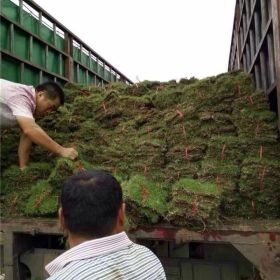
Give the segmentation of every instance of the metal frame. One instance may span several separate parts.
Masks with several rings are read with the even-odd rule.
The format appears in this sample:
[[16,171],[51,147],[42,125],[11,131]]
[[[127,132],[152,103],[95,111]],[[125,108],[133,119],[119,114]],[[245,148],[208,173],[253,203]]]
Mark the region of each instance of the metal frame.
[[[39,71],[40,75],[40,81],[43,72],[48,74],[54,77],[54,80],[58,79],[64,82],[68,81],[73,83],[74,79],[74,72],[80,68],[84,70],[86,74],[86,81],[89,82],[89,74],[94,78],[94,83],[97,84],[97,80],[101,80],[102,84],[120,80],[128,84],[133,84],[133,82],[113,66],[78,37],[60,23],[32,0],[19,0],[19,7],[18,22],[16,22],[6,16],[1,12],[1,21],[5,22],[9,24],[10,48],[8,49],[1,49],[1,55],[2,57],[6,56],[17,60],[22,66],[22,73],[24,70],[24,65],[28,65],[33,67]],[[65,76],[50,72],[44,68],[37,65],[31,62],[32,53],[29,49],[29,60],[25,60],[17,56],[13,52],[13,47],[16,42],[14,42],[14,27],[28,35],[31,47],[32,45],[33,38],[45,45],[45,56],[47,62],[48,52],[49,50],[53,50],[57,53],[59,53],[59,68],[64,67]],[[39,22],[38,34],[29,31],[22,25],[23,17],[23,8],[25,3],[27,4],[39,13],[38,23]],[[43,24],[43,18],[47,19],[52,25],[53,38],[52,43],[48,42],[40,37],[41,27]],[[59,28],[64,34],[64,44],[65,46],[64,51],[60,50],[56,45],[56,35]],[[79,53],[80,60],[73,58],[73,46],[74,42],[78,43],[80,55]],[[93,56],[96,60],[97,66],[97,71],[95,71],[90,68],[92,59]],[[86,51],[88,57],[89,65],[82,63],[82,54],[84,55]],[[109,73],[109,77],[106,77],[105,72]]]
[[[251,221],[237,220],[228,225],[223,225],[216,228],[200,231],[194,231],[187,228],[183,228],[173,227],[169,225],[162,225],[139,228],[129,232],[130,237],[136,241],[147,240],[153,240],[176,241],[176,243],[195,242],[206,242],[227,244],[231,244],[253,264],[268,280],[275,280],[279,279],[280,273],[280,220],[276,221]],[[62,234],[58,226],[57,220],[53,219],[31,218],[21,218],[19,219],[6,219],[2,220],[4,255],[4,266],[7,279],[11,279],[18,280],[17,275],[17,262],[19,255],[29,249],[26,242],[32,235],[41,234],[55,235]]]
[[257,88],[263,89],[269,100],[271,108],[277,112],[279,117],[278,125],[280,130],[280,0],[237,0],[236,3],[231,45],[228,68],[229,71],[240,69],[244,70],[252,75],[254,79]]

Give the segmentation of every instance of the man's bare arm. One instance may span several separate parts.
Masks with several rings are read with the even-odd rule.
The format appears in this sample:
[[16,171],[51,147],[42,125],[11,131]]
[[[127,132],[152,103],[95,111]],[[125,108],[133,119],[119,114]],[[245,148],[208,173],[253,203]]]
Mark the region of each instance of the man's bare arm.
[[78,155],[77,151],[73,148],[66,148],[62,146],[56,142],[50,137],[47,134],[33,119],[24,117],[17,116],[16,118],[19,125],[24,135],[30,139],[30,141],[34,142],[34,143],[43,147],[57,155],[68,158],[72,159],[72,160],[76,158]]
[[29,137],[28,137],[24,134],[22,134],[20,140],[18,151],[19,159],[19,165],[21,169],[25,168],[27,166],[29,159],[30,152],[32,144],[32,142]]

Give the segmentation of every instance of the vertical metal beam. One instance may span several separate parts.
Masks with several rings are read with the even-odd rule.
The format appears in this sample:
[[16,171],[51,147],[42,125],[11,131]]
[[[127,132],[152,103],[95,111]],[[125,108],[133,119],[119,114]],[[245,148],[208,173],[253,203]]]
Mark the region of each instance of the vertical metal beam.
[[63,54],[59,53],[59,62],[58,60],[59,66],[59,75],[62,76],[63,72],[62,74],[63,62],[62,55]]
[[242,63],[243,61],[243,67],[245,71],[248,71],[247,66],[247,62],[245,53],[243,53],[243,58]]
[[80,70],[79,65],[77,62],[76,67],[76,73],[77,81],[75,82],[80,83],[81,83],[80,78],[79,68]]
[[23,22],[23,0],[19,0],[19,6],[18,13],[19,11],[18,17],[19,23],[22,24]]
[[112,68],[110,68],[110,82],[113,82],[113,79]]
[[251,62],[253,61],[255,53],[255,39],[254,35],[253,30],[250,29],[249,33],[250,41],[250,51],[251,57],[250,55]]
[[72,55],[73,51],[73,40],[71,36],[70,36],[68,32],[65,32],[64,35],[65,36],[64,41],[64,50],[66,54],[67,52],[67,56],[65,60],[64,67],[65,75],[66,79],[70,82],[73,82],[74,76],[73,74],[74,68]]
[[236,51],[234,58],[234,60],[233,65],[231,69],[239,69],[239,65],[238,67],[239,62],[237,58],[237,53]]
[[83,46],[84,45],[80,44],[80,49],[79,56],[79,60],[82,64],[82,52]]
[[275,81],[275,65],[274,58],[275,60],[273,45],[273,38],[271,33],[269,32],[267,35],[268,54],[268,68],[269,80],[269,84],[272,85]]
[[10,52],[13,53],[14,51],[14,24],[10,24]]
[[45,70],[46,68],[49,72],[48,65],[48,45],[46,45],[45,48]]
[[249,71],[251,63],[250,54],[249,45],[250,44],[246,43],[245,51],[246,53],[246,57],[247,67],[247,71]]
[[57,44],[57,39],[56,32],[57,28],[56,30],[56,25],[57,24],[53,23],[53,43],[55,47]]
[[33,47],[33,36],[30,35],[29,39],[29,43],[28,56],[29,61],[32,61]]
[[261,18],[262,30],[262,34],[263,36],[264,32],[268,19],[267,0],[261,0]]
[[86,71],[86,84],[89,84],[89,74],[87,68]]
[[[102,76],[101,74],[102,78],[102,81],[106,80],[105,79],[105,69],[106,71],[105,67],[105,63],[103,61],[102,72]],[[102,85],[103,87],[103,84]]]
[[[237,68],[238,69],[242,68],[240,66],[240,60],[241,46],[240,35],[238,34],[237,23],[236,21],[235,26],[236,24],[235,29],[234,33],[235,32],[236,48],[236,59],[235,57],[236,61],[237,65],[236,64]],[[116,79],[117,81],[117,76]]]
[[92,60],[91,55],[92,57],[91,52],[90,50],[88,55],[89,57],[89,62],[88,66],[91,70],[92,68]]
[[39,72],[39,83],[42,83],[43,81],[43,72],[41,69]]
[[267,76],[266,60],[264,51],[262,49],[260,52],[260,62],[261,72],[262,88],[266,91],[268,89]]
[[24,72],[25,66],[23,62],[21,62],[20,65],[20,83],[23,83],[24,81]]
[[43,12],[39,11],[39,15],[38,30],[38,35],[41,36],[41,32],[42,22],[42,13]]
[[260,17],[258,11],[255,11],[254,14],[255,31],[255,36],[256,48],[257,50],[260,43],[261,39],[261,34]]
[[242,12],[243,1],[241,0],[239,0],[239,5],[240,15]]
[[260,72],[260,68],[258,64],[255,64],[255,80],[256,86],[259,90],[261,87],[261,79]]
[[245,0],[246,14],[246,20],[247,28],[249,28],[250,22],[250,9],[249,0]]
[[276,82],[277,90],[278,115],[278,127],[280,131],[280,1],[278,0],[271,0],[272,2],[272,14],[273,24],[274,44],[275,65]]
[[[235,47],[236,49],[235,55],[229,54],[234,57],[231,57],[232,61],[233,59],[232,65],[231,67],[229,63],[229,69],[227,70],[231,71],[234,69],[240,69],[240,36],[238,32],[239,25],[238,27],[238,25],[240,21],[240,10],[239,1],[236,1],[235,11],[235,15],[233,25],[233,34],[232,38],[233,50],[233,52]],[[117,83],[117,73],[115,73],[115,80]]]
[[101,74],[99,73],[100,71],[100,66],[98,57],[96,58],[97,68],[97,74]]
[[245,41],[248,28],[246,19],[246,15],[244,13],[242,17],[243,25],[243,44],[244,46],[246,42]]
[[[239,38],[240,42],[240,50],[241,50],[242,50],[243,45],[244,41],[244,35],[243,37],[244,30],[242,26],[240,28],[240,32],[239,36],[240,40]],[[240,51],[239,56],[239,60],[240,58],[241,60],[242,52]]]
[[252,14],[253,12],[253,10],[256,0],[251,0],[251,7],[250,7]]

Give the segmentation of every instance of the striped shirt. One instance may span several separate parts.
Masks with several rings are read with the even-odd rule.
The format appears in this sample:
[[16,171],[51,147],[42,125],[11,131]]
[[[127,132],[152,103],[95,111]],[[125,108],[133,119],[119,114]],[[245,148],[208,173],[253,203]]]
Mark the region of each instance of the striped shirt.
[[50,276],[47,280],[96,280],[94,279],[103,280],[127,279],[136,280],[165,280],[166,278],[163,268],[158,258],[146,247],[133,243],[128,237],[125,232],[122,232],[117,234],[84,242],[70,249],[55,259],[45,267]]
[[8,127],[13,126],[17,124],[16,119],[17,116],[20,116],[29,118],[34,119],[33,116],[36,106],[36,95],[34,87],[16,83],[1,79],[0,78],[0,123],[1,127]]

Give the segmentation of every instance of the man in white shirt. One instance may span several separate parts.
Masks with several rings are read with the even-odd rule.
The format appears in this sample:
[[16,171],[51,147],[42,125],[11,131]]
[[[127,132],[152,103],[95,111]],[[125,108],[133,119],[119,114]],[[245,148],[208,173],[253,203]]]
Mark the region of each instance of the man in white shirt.
[[21,128],[22,134],[20,140],[18,152],[19,158],[19,165],[22,170],[27,166],[32,143],[33,142],[43,147],[57,155],[74,160],[78,155],[77,151],[73,148],[65,148],[50,138],[47,134],[35,121],[34,116],[42,116],[51,111],[55,110],[64,103],[64,93],[61,87],[57,83],[51,82],[47,82],[39,85],[35,88],[25,85],[11,82],[6,80],[0,79],[0,127],[11,127],[17,125]]
[[165,280],[166,278],[163,268],[158,258],[146,247],[133,243],[128,237],[124,231],[125,207],[123,201],[121,186],[113,176],[105,171],[97,170],[83,171],[72,176],[64,183],[60,199],[61,205],[59,212],[59,218],[62,229],[67,233],[70,249],[58,257],[46,266],[46,270],[50,275],[49,280],[109,280],[122,279],[141,280],[145,279],[150,280]]

